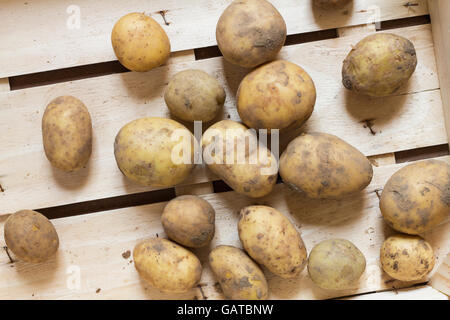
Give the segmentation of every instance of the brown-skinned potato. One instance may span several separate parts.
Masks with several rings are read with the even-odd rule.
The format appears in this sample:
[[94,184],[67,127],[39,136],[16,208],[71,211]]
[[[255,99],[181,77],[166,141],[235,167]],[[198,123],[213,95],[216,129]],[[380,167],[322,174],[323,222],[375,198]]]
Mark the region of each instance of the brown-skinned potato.
[[353,0],[314,0],[314,5],[315,5],[321,8],[329,10],[330,9],[340,9],[344,7],[352,1]]
[[24,261],[34,263],[38,263],[46,261],[55,254],[59,246],[59,240],[58,235],[52,223],[44,216],[36,211],[26,210],[21,210],[9,216],[5,223],[4,230],[4,237],[8,249],[12,251],[17,258]]
[[409,234],[420,234],[428,231],[447,220],[450,212],[450,165],[443,161],[435,160],[427,160],[408,165],[395,173],[388,181],[383,189],[380,201],[380,210],[387,224],[397,231]]
[[215,210],[207,201],[197,196],[191,195],[184,195],[175,198],[168,202],[163,211],[161,219],[164,229],[169,238],[176,242],[188,247],[202,247],[210,243],[214,235],[215,229]]
[[236,0],[229,5],[222,14],[219,19],[216,28],[216,39],[220,50],[226,60],[233,64],[248,68],[252,68],[265,62],[273,60],[281,49],[285,42],[287,31],[285,22],[283,18],[274,6],[269,2],[265,0]]
[[92,124],[89,112],[83,103],[78,99],[72,96],[60,96],[49,103],[44,113],[42,120],[42,133],[44,150],[47,158],[54,167],[67,172],[78,170],[86,165],[90,157],[92,150]]
[[239,238],[246,252],[257,262],[267,267],[273,273],[285,279],[297,277],[306,266],[307,258],[307,252],[301,236],[292,224],[282,213],[275,209],[267,206],[255,205],[241,208],[238,225]]
[[368,159],[358,150],[349,144],[334,135],[323,133],[308,133],[299,136],[290,142],[286,149],[280,157],[280,174],[283,180],[287,185],[311,198],[327,199],[328,198],[339,198],[353,194],[362,190],[370,183],[373,175],[373,171],[372,166]]

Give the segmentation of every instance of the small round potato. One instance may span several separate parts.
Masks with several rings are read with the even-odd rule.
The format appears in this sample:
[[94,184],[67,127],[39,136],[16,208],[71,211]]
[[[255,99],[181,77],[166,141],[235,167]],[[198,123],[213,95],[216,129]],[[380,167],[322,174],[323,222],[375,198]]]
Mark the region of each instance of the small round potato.
[[164,98],[167,106],[172,114],[181,119],[187,121],[199,121],[208,122],[214,119],[218,114],[224,104],[226,96],[224,89],[218,81],[207,73],[201,70],[185,70],[178,73],[171,79],[165,92]]
[[72,96],[61,96],[51,101],[46,108],[42,120],[42,125],[43,145],[46,156],[53,166],[64,171],[74,171],[79,169],[86,165],[90,157],[92,149],[92,127],[91,118],[89,112],[83,103],[78,99]]
[[235,0],[227,7],[220,17],[216,29],[216,39],[220,50],[226,60],[233,64],[248,68],[252,68],[265,62],[273,60],[281,49],[285,42],[287,33],[285,21],[275,7],[269,2],[265,0]]
[[20,210],[7,218],[4,228],[4,237],[8,249],[12,251],[17,258],[24,261],[34,263],[44,262],[55,254],[59,246],[59,240],[58,235],[52,223],[44,216],[37,212],[29,210]]
[[140,72],[148,71],[165,63],[169,57],[170,53],[170,44],[169,39],[163,28],[153,19],[143,13],[129,13],[118,20],[114,26],[111,35],[111,40],[114,51],[121,64],[130,70]]
[[318,198],[322,199],[331,198],[340,198],[355,193],[364,189],[371,181],[373,174],[372,166],[368,159],[358,150],[344,141],[333,135],[324,133],[310,133],[308,134],[303,134],[291,141],[281,156],[280,161],[280,174],[283,180],[287,185],[311,198]]
[[310,253],[308,264],[308,272],[313,282],[320,287],[324,289],[339,290],[350,289],[356,286],[359,279],[365,270],[366,265],[366,261],[364,256],[358,248],[354,244],[347,240],[343,239],[330,239],[321,242],[314,247]]
[[240,84],[237,95],[237,108],[241,119],[247,126],[257,129],[283,129],[291,126],[300,127],[311,115],[313,111],[316,99],[316,93],[315,86],[310,76],[302,68],[295,64],[284,60],[277,60],[264,65],[246,75]]
[[198,258],[191,252],[177,244],[165,239],[159,238],[155,238],[143,241],[136,245],[133,251],[133,256],[135,267],[141,277],[154,287],[165,293],[181,293],[186,292],[195,286],[200,280],[202,272],[202,267]]
[[116,137],[114,145],[114,152],[116,161],[119,168],[124,175],[131,180],[145,186],[158,187],[167,187],[176,185],[186,179],[190,174],[194,167],[194,144],[197,143],[191,132],[185,127],[174,120],[162,118],[153,118],[149,117],[132,121],[123,127],[119,132]]
[[209,262],[212,270],[221,287],[226,298],[234,300],[265,300],[268,296],[268,285],[266,280],[264,274],[255,262],[248,257],[242,250],[232,246],[226,246],[222,245],[217,247],[210,252],[209,257]]
[[418,236],[400,234],[392,236],[385,240],[380,251],[380,259],[383,270],[390,276],[395,279],[403,281],[411,281],[420,280],[433,270],[435,260],[433,250],[430,244]]
[[405,38],[394,34],[384,33],[377,33],[368,36],[359,42],[351,51],[343,62],[342,77],[343,85],[350,90],[374,97],[382,97],[392,94],[407,82],[415,70],[417,63],[416,51],[412,42]]
[[307,252],[301,236],[292,224],[282,213],[275,209],[267,206],[256,205],[246,207],[241,210],[238,225],[238,229],[240,240],[244,248],[251,257],[257,262],[267,267],[273,273],[283,278],[293,278],[298,276],[305,267],[307,260]]
[[207,245],[213,238],[215,230],[215,212],[212,206],[205,200],[197,196],[191,195],[184,195],[176,198],[168,202],[164,209],[161,219],[164,229],[169,238],[185,246],[197,248]]
[[324,9],[340,9],[344,7],[352,1],[353,0],[314,0],[314,5],[315,5]]
[[419,234],[430,230],[448,219],[450,212],[450,166],[446,162],[435,160],[427,160],[408,165],[396,172],[388,181],[383,189],[380,201],[380,210],[387,224],[397,231],[409,234]]

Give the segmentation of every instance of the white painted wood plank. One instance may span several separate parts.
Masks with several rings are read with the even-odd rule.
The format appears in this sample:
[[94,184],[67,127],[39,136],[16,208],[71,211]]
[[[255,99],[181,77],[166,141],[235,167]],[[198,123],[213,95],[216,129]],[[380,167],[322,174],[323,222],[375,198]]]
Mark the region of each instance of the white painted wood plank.
[[[120,1],[92,0],[48,0],[44,1],[34,0],[23,1],[9,0],[0,0],[0,19],[2,26],[0,33],[0,78],[4,77],[116,60],[110,42],[110,34],[115,21],[128,12],[144,12],[149,14],[161,24],[168,34],[171,41],[172,51],[178,51],[215,45],[215,26],[220,15],[231,0],[154,0],[150,1],[138,0]],[[405,0],[354,0],[354,5],[335,12],[323,11],[315,8],[310,0],[272,0],[286,21],[288,34],[293,34],[367,23],[378,17],[381,21],[423,15],[428,13],[426,0],[416,0],[417,6],[405,7]],[[166,10],[165,17],[169,24],[165,25],[163,18],[158,12]]]
[[[222,118],[239,119],[235,105],[235,92],[245,72],[228,64],[221,57],[205,60],[168,65],[143,74],[133,73],[118,74],[41,87],[14,91],[0,96],[0,183],[5,191],[0,194],[1,212],[11,212],[25,208],[40,208],[146,191],[151,188],[141,187],[125,179],[117,168],[113,154],[113,143],[116,134],[123,125],[132,120],[146,116],[169,117],[163,96],[168,80],[177,72],[187,68],[196,68],[204,70],[215,76],[226,87],[227,97]],[[315,111],[302,130],[328,132],[338,136],[355,146],[368,156],[446,143],[447,139],[443,121],[442,108],[431,37],[430,25],[398,29],[394,31],[411,39],[416,45],[419,63],[416,71],[407,86],[401,89],[396,96],[380,99],[372,99],[357,95],[344,89],[341,83],[341,63],[351,47],[361,36],[352,36],[285,47],[280,57],[301,65],[310,73],[316,84],[318,96]],[[46,105],[55,97],[67,94],[74,95],[83,101],[90,111],[93,120],[94,136],[92,157],[86,169],[74,173],[66,174],[52,168],[44,155],[41,134],[41,118]],[[191,184],[210,181],[216,177],[202,166],[183,184]],[[282,136],[284,144],[299,134],[298,130]]]
[[344,300],[447,300],[450,298],[442,293],[427,285],[423,286],[408,288],[381,292],[369,294],[360,295],[343,299]]
[[[165,203],[154,204],[53,220],[60,237],[60,249],[56,257],[46,263],[33,265],[21,262],[10,263],[5,251],[0,251],[0,299],[61,299],[107,299],[188,298],[199,297],[197,288],[186,295],[163,295],[145,285],[139,278],[130,257],[125,260],[122,254],[133,250],[134,245],[140,240],[154,236],[165,237],[160,218]],[[414,283],[394,281],[381,270],[379,259],[380,247],[385,238],[394,233],[384,222],[378,207],[379,200],[375,191],[383,187],[388,178],[397,170],[406,164],[374,167],[374,179],[367,189],[355,196],[337,200],[313,200],[305,198],[281,184],[277,184],[272,194],[260,200],[249,199],[232,192],[204,195],[200,196],[212,204],[216,212],[216,233],[210,247],[194,250],[201,261],[204,269],[201,281],[202,290],[208,299],[223,299],[206,260],[210,250],[221,243],[241,247],[237,231],[238,212],[242,207],[256,203],[273,206],[288,216],[301,233],[308,251],[317,243],[323,240],[336,237],[350,239],[366,256],[367,266],[358,286],[352,290],[332,291],[323,290],[315,286],[308,276],[306,268],[297,279],[284,280],[264,270],[269,283],[271,299],[319,299],[348,296],[354,294],[395,288],[409,287]],[[431,244],[438,258],[444,256],[450,249],[450,222],[423,235]],[[80,271],[80,286],[77,290],[67,286],[67,281],[73,279],[75,269]],[[450,156],[439,158],[450,163]],[[4,221],[4,217],[0,221],[0,228]],[[425,282],[427,278],[417,282]]]

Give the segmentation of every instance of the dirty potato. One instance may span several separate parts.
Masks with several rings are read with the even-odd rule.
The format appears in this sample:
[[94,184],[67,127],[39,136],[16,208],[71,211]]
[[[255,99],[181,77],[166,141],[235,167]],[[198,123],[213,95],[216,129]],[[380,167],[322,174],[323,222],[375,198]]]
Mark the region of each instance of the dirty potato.
[[210,252],[209,257],[209,262],[212,270],[221,287],[226,298],[234,300],[265,300],[268,296],[268,285],[266,280],[264,274],[255,262],[248,257],[242,250],[235,247],[222,245],[217,247]]
[[427,160],[408,165],[395,173],[388,181],[383,189],[380,201],[380,210],[387,224],[398,231],[409,234],[419,234],[430,230],[448,219],[450,211],[450,166],[446,162],[435,160]]
[[243,125],[237,122],[229,120],[224,120],[216,123],[206,130],[202,138],[203,158],[209,169],[217,175],[235,191],[238,193],[254,198],[262,197],[270,193],[276,183],[278,168],[278,164],[273,154],[265,146],[258,146],[258,141],[255,133],[249,130]]
[[89,112],[83,103],[78,99],[72,96],[60,96],[50,102],[46,108],[42,120],[42,125],[43,145],[46,156],[52,165],[57,168],[67,172],[79,169],[86,165],[90,157],[92,149],[92,124]]
[[165,63],[169,57],[170,53],[170,44],[169,39],[163,28],[153,19],[143,13],[129,13],[118,20],[114,26],[111,35],[111,41],[115,54],[122,65],[130,70],[140,72],[148,71]]
[[314,0],[314,5],[315,5],[324,9],[340,9],[344,7],[351,2],[353,1],[351,0]]
[[201,247],[207,245],[213,238],[215,230],[215,211],[209,202],[197,196],[191,195],[184,195],[176,198],[168,202],[163,211],[161,218],[162,224],[166,233],[170,239],[188,247]]
[[420,280],[433,270],[435,260],[433,250],[430,244],[418,236],[400,234],[392,236],[385,240],[380,251],[380,259],[383,270],[390,276],[395,279],[403,281],[411,281]]
[[365,270],[366,262],[364,255],[354,244],[347,240],[343,239],[330,239],[321,242],[314,247],[310,253],[308,264],[308,272],[313,282],[318,286],[324,289],[338,290],[351,289],[357,286],[358,281]]
[[382,97],[392,94],[407,82],[415,70],[417,63],[416,51],[412,42],[405,38],[394,34],[384,33],[377,33],[368,36],[354,46],[344,61],[342,71],[342,80],[343,84],[347,89],[373,97]]
[[280,158],[280,174],[283,180],[287,185],[311,198],[318,198],[322,199],[343,197],[362,190],[372,181],[373,170],[370,162],[360,151],[334,135],[323,133],[310,133],[308,134],[303,134],[291,141],[283,153]]
[[37,263],[46,261],[55,254],[59,246],[59,240],[58,235],[52,223],[44,216],[36,211],[26,210],[21,210],[9,216],[4,225],[4,238],[8,249],[13,252],[16,257],[20,260],[33,263]]
[[247,126],[257,129],[283,129],[291,126],[300,127],[311,115],[313,111],[316,99],[316,92],[314,83],[308,73],[299,66],[293,63],[282,60],[277,60],[264,65],[254,70],[245,77],[240,84],[237,95],[237,108],[241,119]]
[[236,0],[229,5],[220,17],[216,27],[216,39],[220,50],[226,60],[233,64],[248,68],[252,68],[265,62],[273,60],[281,49],[285,42],[287,33],[285,21],[275,7],[269,2],[265,0]]
[[153,238],[141,242],[136,245],[133,251],[133,256],[135,267],[141,277],[154,287],[165,293],[181,293],[186,292],[195,286],[200,280],[202,272],[202,267],[198,258],[191,252],[177,244],[166,239],[158,238]]
[[172,114],[181,119],[187,121],[199,121],[208,122],[214,119],[218,114],[224,104],[226,96],[225,92],[221,84],[213,77],[201,70],[185,70],[178,73],[171,79],[165,92],[164,98],[167,106]]
[[114,152],[116,161],[119,168],[124,175],[131,180],[145,186],[158,187],[167,187],[176,185],[186,179],[190,174],[194,167],[194,144],[197,143],[190,131],[186,127],[175,121],[170,119],[149,117],[132,121],[123,127],[116,136],[114,146]]
[[283,278],[293,278],[298,276],[305,267],[307,260],[307,252],[301,236],[292,224],[282,213],[275,209],[267,206],[256,205],[246,207],[241,209],[239,218],[238,227],[239,237],[242,244],[247,253],[257,262],[267,267],[273,273]]

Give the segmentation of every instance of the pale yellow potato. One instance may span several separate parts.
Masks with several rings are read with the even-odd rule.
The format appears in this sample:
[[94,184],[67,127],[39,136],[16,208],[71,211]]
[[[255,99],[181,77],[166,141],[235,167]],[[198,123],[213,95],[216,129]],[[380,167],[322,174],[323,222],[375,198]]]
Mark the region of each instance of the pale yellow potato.
[[353,1],[351,0],[314,0],[314,5],[315,5],[324,9],[340,9],[344,7],[351,2]]
[[52,223],[44,216],[36,211],[26,210],[21,210],[9,216],[4,225],[4,237],[8,250],[12,251],[16,258],[27,262],[36,263],[44,262],[53,256],[59,248],[59,240],[58,235]]
[[165,293],[183,293],[188,291],[197,285],[200,280],[202,272],[202,266],[199,260],[193,253],[173,242],[162,238],[154,238],[140,242],[136,245],[133,251],[133,258],[135,267],[141,277],[154,287]]
[[219,283],[226,298],[234,300],[265,300],[268,296],[268,285],[266,280],[264,274],[255,262],[248,257],[243,250],[230,246],[221,245],[213,249],[209,255],[209,261],[212,271]]
[[307,252],[301,236],[293,225],[282,213],[275,209],[267,206],[257,205],[241,208],[238,225],[238,231],[240,240],[246,252],[257,262],[265,266],[273,273],[285,279],[297,277],[305,267],[307,262]]
[[208,122],[212,120],[218,115],[224,104],[226,96],[225,92],[221,84],[213,77],[201,70],[190,69],[182,71],[176,74],[170,81],[165,92],[164,98],[167,106],[172,114],[181,119],[187,121],[199,121]]
[[60,96],[50,102],[46,108],[42,120],[42,130],[44,151],[48,159],[53,166],[64,171],[75,171],[85,166],[89,160],[92,150],[92,124],[89,112],[83,103],[78,99],[72,96]]
[[215,233],[215,211],[209,202],[197,196],[191,195],[184,195],[175,198],[168,202],[163,211],[161,218],[162,224],[166,233],[171,240],[188,247],[202,247],[210,243]]
[[372,166],[368,159],[358,150],[349,144],[334,135],[323,133],[308,133],[299,136],[289,143],[286,149],[280,157],[280,174],[283,180],[287,185],[311,198],[318,198],[322,199],[331,198],[340,198],[355,193],[364,189],[371,181],[373,174]]
[[131,180],[145,186],[158,187],[166,187],[173,186],[182,182],[189,176],[194,167],[194,146],[197,142],[190,131],[185,127],[179,123],[173,120],[164,118],[155,118],[149,117],[132,121],[123,127],[116,136],[114,146],[114,153],[117,164],[122,173]]
[[348,89],[356,92],[374,97],[382,97],[392,94],[407,82],[415,70],[417,63],[416,51],[412,42],[405,38],[394,34],[386,33],[376,33],[366,37],[354,46],[344,61],[342,71],[342,81],[344,86]]
[[362,253],[354,244],[347,240],[343,239],[329,239],[321,242],[314,247],[310,253],[308,261],[308,272],[310,277],[315,284],[323,289],[336,290],[352,289],[357,287],[358,281],[364,272],[366,265],[365,257]]
[[[216,123],[206,130],[202,137],[203,159],[209,169],[217,175],[236,192],[254,198],[263,197],[271,192],[276,182],[278,170],[278,164],[273,154],[264,146],[258,147],[258,141],[255,133],[250,131],[243,125],[237,122],[229,120],[224,120]],[[248,145],[255,146],[249,149]]]
[[434,267],[435,261],[433,250],[430,244],[418,236],[400,234],[392,236],[385,240],[380,251],[380,259],[383,270],[390,276],[395,279],[403,281],[415,281],[424,278],[427,274],[431,272]]
[[408,165],[395,173],[388,181],[383,189],[380,201],[380,210],[387,224],[397,231],[409,234],[419,234],[428,231],[447,220],[448,220],[450,212],[450,165],[443,161],[435,160],[427,160]]
[[140,72],[148,71],[165,63],[169,57],[171,48],[169,39],[165,31],[154,19],[143,13],[129,13],[118,20],[112,29],[111,40],[114,51],[120,63],[130,70]]
[[236,65],[247,68],[252,68],[268,61],[275,59],[285,42],[287,33],[285,21],[275,7],[269,2],[265,0],[235,0],[228,6],[219,18],[216,28],[216,39],[220,50],[226,60]]
[[257,129],[283,129],[289,127],[300,127],[311,115],[313,111],[316,99],[316,92],[314,83],[308,73],[299,66],[293,63],[283,60],[276,60],[260,67],[247,74],[240,84],[237,95],[237,108],[241,119],[247,126]]

